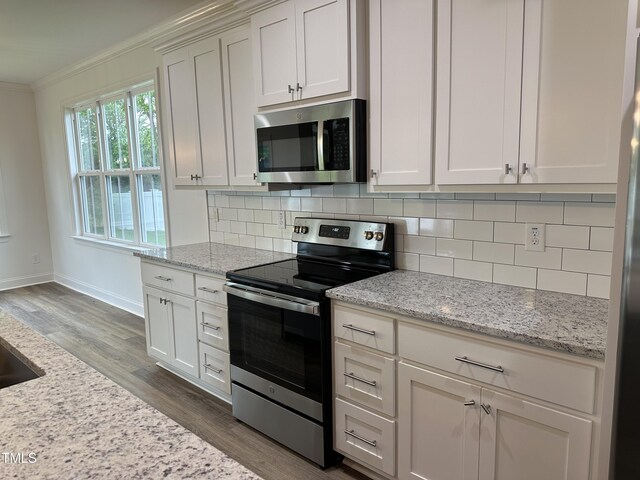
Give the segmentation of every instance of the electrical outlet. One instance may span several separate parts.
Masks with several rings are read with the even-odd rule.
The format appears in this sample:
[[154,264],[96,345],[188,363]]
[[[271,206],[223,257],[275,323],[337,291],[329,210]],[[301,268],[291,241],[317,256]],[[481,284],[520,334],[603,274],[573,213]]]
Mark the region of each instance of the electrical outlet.
[[35,264],[39,264],[40,262],[40,255],[38,253],[34,253],[32,256],[32,263]]
[[285,229],[286,227],[286,216],[284,211],[280,211],[278,212],[277,221],[278,219],[277,225],[279,229]]
[[525,250],[542,252],[545,251],[545,224],[531,224],[527,223],[525,226]]

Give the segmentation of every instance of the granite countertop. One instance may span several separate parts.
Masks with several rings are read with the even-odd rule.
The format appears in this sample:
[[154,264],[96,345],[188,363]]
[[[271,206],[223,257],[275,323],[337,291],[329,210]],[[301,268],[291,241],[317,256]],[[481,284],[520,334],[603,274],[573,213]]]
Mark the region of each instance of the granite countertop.
[[[0,311],[0,342],[45,376],[0,390],[0,478],[32,479],[145,478],[191,478],[260,479],[255,474],[87,365],[4,312]],[[12,463],[8,454],[15,455]]]
[[228,271],[294,258],[293,254],[215,243],[199,243],[167,248],[153,249],[133,253],[134,255],[144,259],[197,270],[224,276]]
[[418,272],[397,270],[392,272],[333,289],[326,292],[330,298],[458,328],[595,359],[603,359],[605,355],[608,313],[608,300],[515,287]]

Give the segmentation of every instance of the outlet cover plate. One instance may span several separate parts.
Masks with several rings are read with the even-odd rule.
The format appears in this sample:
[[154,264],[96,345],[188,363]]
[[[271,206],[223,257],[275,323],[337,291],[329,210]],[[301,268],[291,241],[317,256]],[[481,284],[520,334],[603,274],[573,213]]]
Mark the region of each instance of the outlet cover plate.
[[540,224],[526,223],[525,226],[525,250],[530,251],[545,252],[545,224]]

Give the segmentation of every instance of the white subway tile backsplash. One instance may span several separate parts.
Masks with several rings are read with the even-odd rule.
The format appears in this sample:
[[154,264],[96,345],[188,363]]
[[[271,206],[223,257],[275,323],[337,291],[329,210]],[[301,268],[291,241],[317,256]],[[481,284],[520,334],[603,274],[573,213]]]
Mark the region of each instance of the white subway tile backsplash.
[[438,218],[459,219],[466,219],[470,220],[473,219],[473,201],[465,200],[436,200],[436,215]]
[[525,201],[540,201],[540,194],[532,193],[496,193],[496,200],[502,200]]
[[608,227],[613,227],[615,219],[615,203],[565,203],[565,216],[564,223],[571,225],[599,226]]
[[546,290],[566,293],[580,295],[586,295],[587,279],[587,275],[582,273],[567,272],[556,270],[552,270],[538,269],[537,289]]
[[320,185],[311,187],[311,193],[312,197],[334,197],[334,185]]
[[334,187],[334,191],[333,195],[336,197],[359,197],[360,188],[358,184],[335,184]]
[[255,222],[264,223],[273,223],[272,212],[271,210],[254,210],[254,220]]
[[455,194],[453,193],[437,192],[427,192],[425,193],[421,193],[420,192],[419,197],[423,199],[446,200],[451,200],[455,199]]
[[607,276],[595,275],[589,274],[587,282],[587,295],[593,297],[608,299],[610,295],[610,291],[611,277]]
[[614,228],[598,227],[591,227],[591,237],[589,249],[594,250],[598,250],[611,252],[613,250],[614,232]]
[[489,263],[465,260],[456,258],[454,261],[454,277],[490,282],[492,281],[493,269],[493,265]]
[[546,225],[546,245],[552,247],[559,247],[583,249],[589,249],[589,228],[580,226],[554,225]]
[[368,192],[368,185],[366,184],[360,184],[360,197],[363,198],[369,197],[378,198],[388,198],[390,194],[386,193],[380,193]]
[[556,269],[560,270],[562,265],[562,249],[547,247],[544,252],[526,251],[524,245],[516,245],[515,250],[515,263],[516,265],[550,269]]
[[524,245],[525,241],[525,224],[521,223],[506,223],[496,222],[494,225],[494,242],[520,244]]
[[593,194],[592,197],[592,201],[594,202],[611,203],[615,203],[616,201],[616,194],[612,193],[613,194]]
[[564,202],[591,202],[592,194],[574,193],[570,193],[566,194],[560,193],[541,193],[541,201],[546,201],[557,202],[555,201]]
[[568,271],[606,275],[611,275],[612,257],[612,253],[599,251],[582,250],[564,249],[563,254],[562,270]]
[[455,200],[495,200],[495,193],[455,193]]
[[431,237],[418,236],[410,235],[405,235],[404,240],[404,251],[408,253],[415,253],[422,254],[435,255],[436,245],[436,239]]
[[273,239],[273,250],[276,251],[288,253],[292,253],[292,243],[290,240],[282,239]]
[[214,196],[215,202],[215,206],[218,207],[227,207],[227,209],[230,205],[229,198],[233,198],[225,195],[216,195]]
[[514,222],[516,213],[516,203],[513,201],[474,201],[474,220],[483,220],[509,222]]
[[404,199],[404,216],[425,217],[436,217],[436,202],[432,200],[414,199]]
[[311,195],[311,189],[309,188],[305,189],[292,190],[291,192],[291,196],[294,197],[310,197]]
[[264,236],[264,225],[261,223],[247,223],[246,233],[249,235],[258,236]]
[[267,250],[273,250],[273,240],[274,239],[266,237],[260,236],[256,238],[256,248]]
[[224,243],[230,245],[238,245],[239,241],[239,235],[237,234],[224,232]]
[[220,211],[220,218],[223,220],[228,220],[237,221],[238,217],[238,210],[234,208],[222,208]]
[[542,223],[563,224],[563,208],[564,204],[561,202],[536,202],[518,201],[516,207],[516,222],[533,223]]
[[301,199],[297,197],[290,197],[286,198],[281,198],[281,206],[282,210],[291,211],[301,211]]
[[224,232],[220,231],[210,231],[210,242],[219,243],[224,243]]
[[247,235],[239,235],[238,244],[240,246],[242,246],[250,248],[256,248],[256,237]]
[[346,203],[347,213],[351,214],[366,215],[373,215],[373,198],[347,198]]
[[395,227],[395,234],[415,235],[419,234],[419,218],[395,217],[389,217],[389,222],[394,223]]
[[324,198],[323,201],[323,212],[328,213],[346,213],[347,211],[346,202],[346,198]]
[[471,260],[472,258],[472,254],[473,242],[466,240],[460,240],[441,238],[436,238],[436,252],[437,256],[460,258]]
[[421,218],[419,221],[420,235],[440,237],[449,238],[453,238],[454,228],[454,221],[446,219],[439,219]]
[[479,221],[455,220],[454,223],[454,238],[472,240],[493,241],[493,222]]
[[268,210],[281,210],[281,198],[279,197],[263,197],[262,202],[262,208]]
[[245,222],[253,222],[254,220],[254,214],[253,210],[247,209],[239,209],[238,212],[238,221]]
[[417,254],[398,252],[396,255],[396,268],[406,270],[419,271],[420,267],[420,256]]
[[454,258],[441,257],[426,255],[420,255],[420,271],[423,272],[436,274],[449,276],[453,276],[454,268]]
[[513,264],[515,256],[515,246],[512,244],[474,241],[473,244],[473,260],[487,262],[505,264]]
[[229,198],[229,207],[236,208],[245,208],[245,197],[243,196],[232,196],[230,197]]
[[278,228],[277,225],[271,224],[265,224],[264,227],[264,236],[268,237],[277,238],[282,238],[282,229]]
[[246,234],[246,222],[232,221],[230,223],[231,229],[231,233],[244,234]]
[[301,198],[301,205],[300,210],[304,212],[322,212],[323,198]]
[[495,264],[493,272],[493,282],[496,283],[510,285],[527,288],[536,288],[537,276],[537,268],[523,267],[508,265]]
[[374,215],[397,216],[403,216],[403,199],[374,199]]
[[395,243],[395,252],[397,253],[404,252],[404,235],[402,234],[396,234],[394,239]]

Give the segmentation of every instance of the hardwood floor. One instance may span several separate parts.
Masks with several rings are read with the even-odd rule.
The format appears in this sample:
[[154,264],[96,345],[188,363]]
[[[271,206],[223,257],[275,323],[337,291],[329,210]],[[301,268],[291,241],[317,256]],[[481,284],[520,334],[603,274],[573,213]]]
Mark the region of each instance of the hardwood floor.
[[364,479],[368,478],[341,464],[323,471],[305,459],[234,419],[229,405],[156,366],[154,362],[146,353],[144,319],[54,283],[34,286],[0,292],[0,308],[9,313],[166,415],[267,480]]

